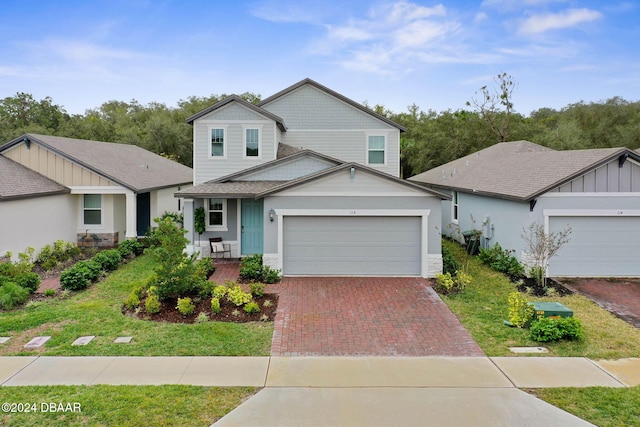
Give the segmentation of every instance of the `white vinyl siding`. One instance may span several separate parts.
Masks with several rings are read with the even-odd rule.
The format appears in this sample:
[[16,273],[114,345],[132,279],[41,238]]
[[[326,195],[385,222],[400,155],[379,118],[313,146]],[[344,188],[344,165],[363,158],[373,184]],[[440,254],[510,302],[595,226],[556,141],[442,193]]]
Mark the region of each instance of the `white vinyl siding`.
[[100,226],[102,223],[102,196],[99,194],[85,194],[83,197],[83,225],[92,226]]
[[367,165],[386,165],[386,139],[384,135],[369,135],[367,143]]

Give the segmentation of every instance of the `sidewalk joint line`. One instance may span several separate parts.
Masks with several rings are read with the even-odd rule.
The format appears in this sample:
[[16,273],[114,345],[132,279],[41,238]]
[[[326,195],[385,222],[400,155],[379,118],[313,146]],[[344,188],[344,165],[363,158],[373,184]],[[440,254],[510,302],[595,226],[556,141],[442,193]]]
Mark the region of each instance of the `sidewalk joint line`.
[[[12,375],[5,381],[1,384],[3,386],[13,378],[39,359],[41,356],[39,355],[34,357],[36,358],[30,362],[26,365],[20,369]],[[28,357],[32,357],[30,356],[25,356]]]

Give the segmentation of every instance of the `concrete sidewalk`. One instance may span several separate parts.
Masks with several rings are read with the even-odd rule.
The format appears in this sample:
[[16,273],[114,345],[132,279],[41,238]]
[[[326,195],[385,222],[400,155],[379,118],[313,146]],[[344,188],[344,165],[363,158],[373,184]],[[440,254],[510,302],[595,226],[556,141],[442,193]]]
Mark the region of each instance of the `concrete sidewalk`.
[[214,424],[218,427],[242,425],[269,426],[385,426],[408,425],[487,426],[538,425],[553,426],[585,426],[589,424],[524,392],[518,388],[606,386],[620,387],[640,385],[640,359],[627,359],[612,361],[593,361],[583,358],[530,357],[202,357],[0,357],[0,385],[5,386],[40,385],[93,385],[97,384],[128,385],[184,384],[206,386],[252,386],[265,388]]

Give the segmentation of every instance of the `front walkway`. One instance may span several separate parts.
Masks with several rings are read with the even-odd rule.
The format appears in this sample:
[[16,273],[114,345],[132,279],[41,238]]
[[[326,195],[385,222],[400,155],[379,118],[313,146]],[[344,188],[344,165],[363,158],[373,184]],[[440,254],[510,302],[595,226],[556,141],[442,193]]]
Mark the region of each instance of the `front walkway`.
[[273,287],[279,291],[278,313],[275,320],[271,351],[274,356],[484,356],[483,352],[425,279],[418,278],[356,277],[285,277],[280,285]]

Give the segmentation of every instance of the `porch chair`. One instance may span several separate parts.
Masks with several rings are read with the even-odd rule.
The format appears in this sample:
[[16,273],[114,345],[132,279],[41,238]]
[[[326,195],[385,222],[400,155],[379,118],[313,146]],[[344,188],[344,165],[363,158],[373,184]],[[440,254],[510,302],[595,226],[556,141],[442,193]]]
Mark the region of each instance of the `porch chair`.
[[229,253],[229,258],[231,258],[231,251],[230,244],[223,243],[223,239],[219,237],[209,238],[210,247],[211,251],[211,258],[219,259],[221,254],[223,259],[225,258],[225,254]]

